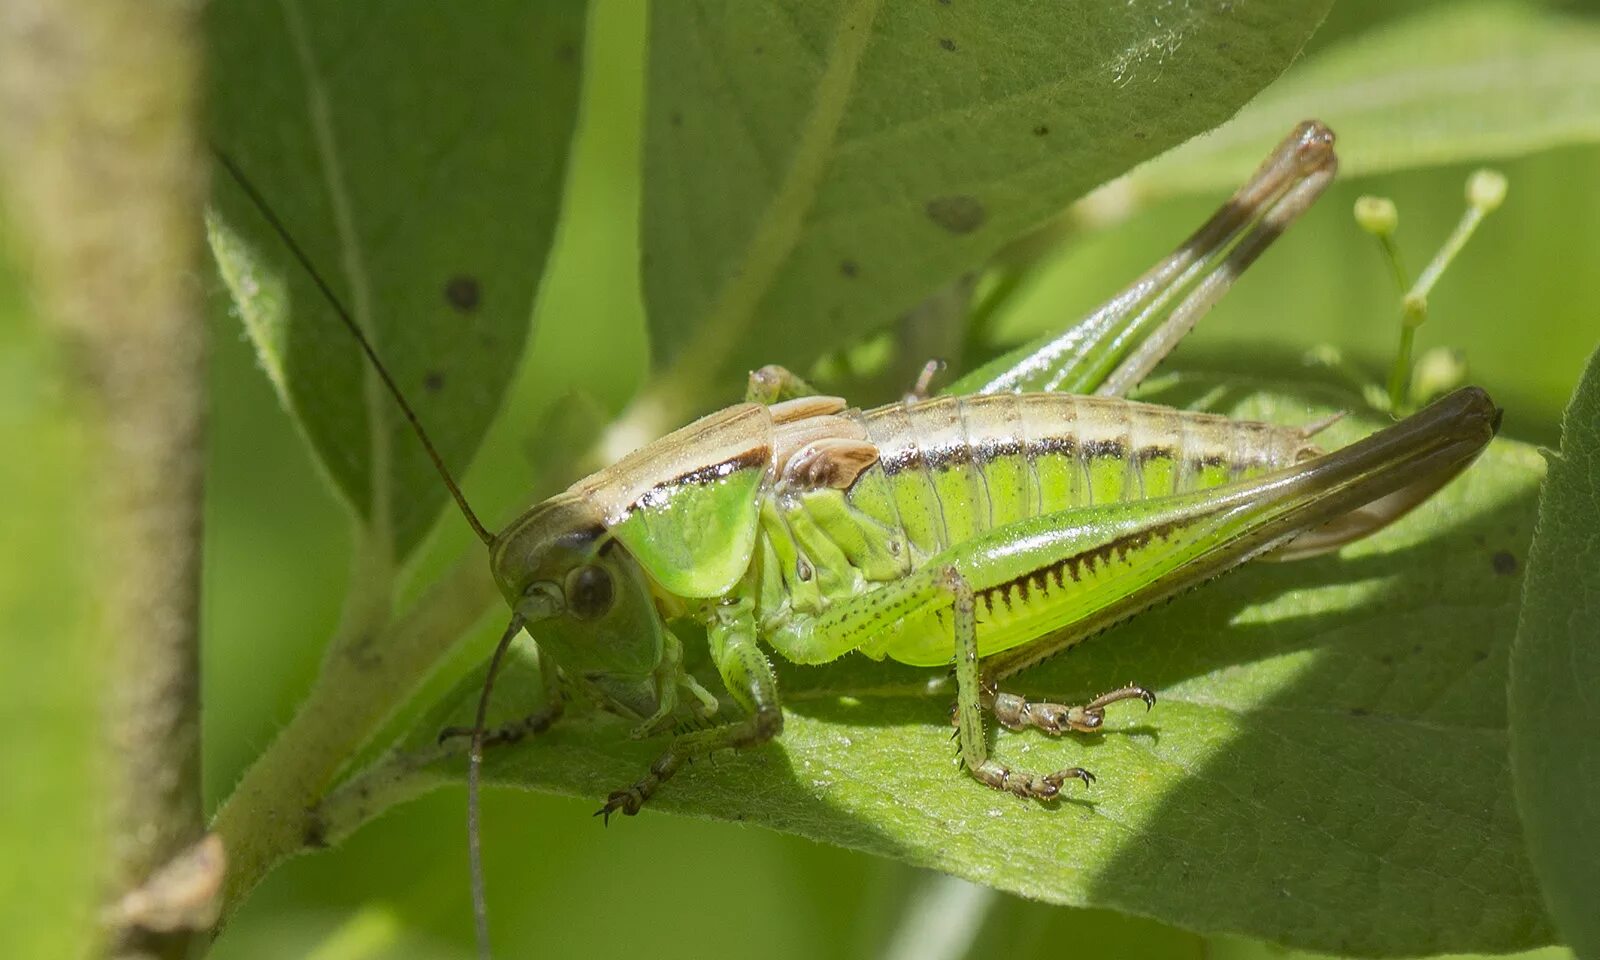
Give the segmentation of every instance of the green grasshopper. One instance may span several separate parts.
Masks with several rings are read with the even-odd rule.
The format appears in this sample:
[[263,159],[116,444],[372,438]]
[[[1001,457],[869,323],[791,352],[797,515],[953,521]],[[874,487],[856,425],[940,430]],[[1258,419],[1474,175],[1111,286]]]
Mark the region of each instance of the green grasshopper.
[[[474,824],[483,748],[546,727],[559,703],[558,678],[601,707],[630,721],[634,738],[657,737],[687,724],[638,781],[611,792],[596,815],[636,814],[685,763],[720,750],[756,747],[780,735],[785,719],[768,651],[796,663],[819,664],[853,653],[954,670],[958,698],[952,714],[963,768],[983,785],[1042,802],[1056,799],[1068,780],[1094,781],[1082,767],[1045,772],[1014,769],[993,756],[982,732],[985,711],[1007,728],[1057,734],[1099,730],[1111,703],[1136,699],[1153,706],[1154,693],[1132,684],[1078,705],[1033,700],[1003,685],[1011,676],[1132,615],[1265,553],[1281,560],[1324,553],[1381,528],[1428,498],[1476,457],[1496,432],[1500,413],[1484,391],[1468,387],[1363,440],[1326,455],[1311,442],[1324,423],[1286,427],[1124,400],[1239,275],[1329,184],[1336,168],[1331,131],[1310,121],[1297,128],[1238,192],[1178,250],[1075,327],[988,364],[937,398],[916,397],[863,412],[774,366],[751,374],[746,401],[702,418],[569,487],[493,533],[479,522],[367,340],[318,279],[421,437],[465,518],[489,550],[492,574],[513,614],[490,662],[471,735],[468,799]],[[538,645],[551,707],[518,725],[488,734],[484,721],[495,677],[509,644],[526,629]],[[666,624],[682,616],[704,623],[712,661],[737,711],[719,722],[720,702],[685,669],[683,645]],[[470,838],[481,936],[482,898],[476,829]],[[315,272],[275,220],[273,225],[313,277]]]

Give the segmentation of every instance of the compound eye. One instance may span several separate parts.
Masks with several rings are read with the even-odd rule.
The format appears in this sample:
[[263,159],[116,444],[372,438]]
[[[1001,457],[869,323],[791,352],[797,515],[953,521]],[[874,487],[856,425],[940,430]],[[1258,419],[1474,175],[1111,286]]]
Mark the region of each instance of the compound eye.
[[583,620],[594,619],[606,613],[612,605],[614,598],[614,587],[612,575],[604,568],[594,565],[585,565],[574,570],[568,577],[566,587],[568,610],[577,618]]

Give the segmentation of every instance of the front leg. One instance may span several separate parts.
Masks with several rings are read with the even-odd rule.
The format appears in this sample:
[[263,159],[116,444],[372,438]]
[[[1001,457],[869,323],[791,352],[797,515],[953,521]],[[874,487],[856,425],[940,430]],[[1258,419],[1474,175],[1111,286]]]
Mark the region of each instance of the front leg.
[[664,782],[672,777],[684,764],[724,749],[743,749],[764,744],[782,732],[783,719],[776,681],[770,663],[757,645],[753,606],[747,597],[715,608],[707,632],[711,653],[721,678],[735,701],[748,713],[743,720],[676,736],[663,754],[652,765],[648,773],[628,788],[612,792],[596,815],[607,819],[614,813],[634,816]]
[[[564,715],[566,699],[561,683],[562,679],[559,669],[544,656],[543,651],[538,651],[542,695],[540,705],[527,715],[494,729],[485,731],[482,741],[484,747],[499,746],[518,742],[528,737],[543,734]],[[451,726],[440,730],[435,742],[442,744],[457,738],[471,738],[474,729],[469,726]]]
[[718,706],[716,699],[682,668],[683,652],[681,641],[669,631],[665,636],[663,656],[655,671],[654,678],[658,707],[654,714],[635,727],[630,733],[631,739],[646,739],[670,729],[677,721],[676,713],[680,701],[679,690],[685,691],[693,697],[689,707],[695,716],[702,719],[716,713]]

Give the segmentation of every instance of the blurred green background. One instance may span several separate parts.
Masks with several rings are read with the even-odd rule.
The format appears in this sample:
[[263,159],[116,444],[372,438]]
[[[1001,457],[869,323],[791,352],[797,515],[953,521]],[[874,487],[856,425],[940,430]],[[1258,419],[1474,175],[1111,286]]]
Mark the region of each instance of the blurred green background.
[[[490,791],[484,825],[492,922],[501,956],[682,956],[963,956],[922,951],[908,933],[941,931],[945,945],[975,944],[972,956],[1065,951],[1110,957],[1282,957],[1281,952],[1242,940],[1200,937],[1148,921],[1027,903],[869,857],[754,828],[650,814],[603,829],[591,817],[595,800]],[[295,709],[314,676],[348,576],[349,523],[279,404],[214,279],[206,279],[213,296],[204,673],[207,804],[214,806]],[[645,372],[648,350],[636,268],[644,17],[638,3],[596,2],[586,54],[586,91],[561,225],[537,307],[536,332],[518,380],[465,485],[486,517],[504,517],[521,501],[541,411],[575,388],[617,411]],[[0,841],[46,844],[87,798],[53,794],[54,766],[73,764],[93,731],[93,698],[71,597],[93,584],[71,547],[75,525],[70,478],[85,469],[63,413],[63,363],[32,322],[15,274],[0,273],[0,438],[15,468],[0,471],[6,508],[0,578],[9,672],[27,674],[26,697],[5,699],[0,724],[28,735],[7,739],[0,799]],[[1509,435],[1551,445],[1561,408],[1600,332],[1600,147],[1565,146],[1497,164],[1511,180],[1509,201],[1483,228],[1436,293],[1419,345],[1461,347],[1473,374],[1507,406]],[[467,957],[471,945],[462,790],[446,789],[382,816],[337,849],[288,863],[255,893],[216,946],[215,957]],[[1401,213],[1400,243],[1415,270],[1459,218],[1468,164],[1342,181],[1248,276],[1181,350],[1175,363],[1219,367],[1267,355],[1292,365],[1305,347],[1333,342],[1376,375],[1393,351],[1397,304],[1374,242],[1354,227],[1349,207],[1362,192],[1393,196]],[[1054,252],[995,329],[1011,341],[1083,313],[1172,247],[1221,197],[1162,202]],[[1340,3],[1312,50],[1423,4]],[[451,522],[436,530],[413,572],[418,583],[468,548],[469,537]],[[47,862],[34,877],[0,879],[0,898],[25,901],[28,887],[82,884],[79,866]],[[31,922],[74,922],[46,911]]]

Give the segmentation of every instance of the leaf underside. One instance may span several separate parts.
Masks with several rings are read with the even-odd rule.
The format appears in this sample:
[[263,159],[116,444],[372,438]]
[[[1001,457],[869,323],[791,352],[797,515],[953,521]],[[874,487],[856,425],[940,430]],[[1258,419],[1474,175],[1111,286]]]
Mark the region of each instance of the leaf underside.
[[1552,459],[1538,514],[1537,532],[1530,552],[1521,619],[1513,652],[1510,691],[1512,749],[1519,807],[1528,836],[1530,857],[1538,872],[1552,916],[1563,937],[1580,957],[1600,955],[1600,919],[1595,910],[1595,883],[1600,862],[1600,745],[1594,734],[1600,723],[1600,572],[1600,354],[1595,353],[1564,417],[1561,453]]
[[[1501,439],[1461,478],[1404,521],[1336,556],[1288,564],[1254,563],[1012,679],[1015,691],[1080,701],[1133,680],[1158,691],[1155,710],[1117,709],[1103,736],[1055,738],[999,731],[999,759],[1038,772],[1082,764],[1101,778],[1052,808],[992,792],[956,768],[947,710],[955,692],[946,674],[852,657],[815,669],[780,664],[787,727],[777,745],[689,767],[657,795],[646,815],[668,812],[752,823],[941,870],[1037,899],[1139,913],[1202,932],[1233,931],[1295,946],[1353,956],[1411,956],[1452,951],[1506,951],[1547,943],[1551,938],[1514,809],[1507,755],[1505,673],[1543,460],[1527,446]],[[560,725],[534,741],[490,752],[486,771],[492,782],[599,799],[643,774],[662,742],[629,743],[623,722],[576,707]],[[1160,400],[1287,422],[1308,422],[1340,406],[1325,394],[1198,386],[1182,380]],[[422,751],[443,723],[468,720],[480,677],[470,677],[414,731],[401,751]],[[511,718],[537,703],[538,680],[527,660],[516,660],[497,686],[496,713]],[[460,777],[460,755],[405,769],[418,788]],[[1323,436],[1330,447],[1377,424],[1345,421]]]
[[[534,294],[553,237],[577,106],[585,23],[582,0],[529,4],[506,0],[475,4],[469,17],[424,4],[258,2],[208,7],[213,76],[209,99],[211,137],[251,178],[373,340],[449,465],[463,472],[500,406],[529,334]],[[362,356],[313,285],[230,181],[218,171],[213,206],[230,233],[213,232],[213,250],[263,365],[332,482],[366,526],[387,528],[396,558],[407,555],[432,525],[448,495],[390,398],[379,393]]]
[[696,0],[652,7],[642,215],[643,282],[656,361],[698,380],[778,361],[800,370],[823,351],[886,324],[1091,188],[1228,117],[1285,68],[1327,12],[1328,0],[1171,3],[1161,0],[1087,4],[814,2],[746,3],[735,0]]

